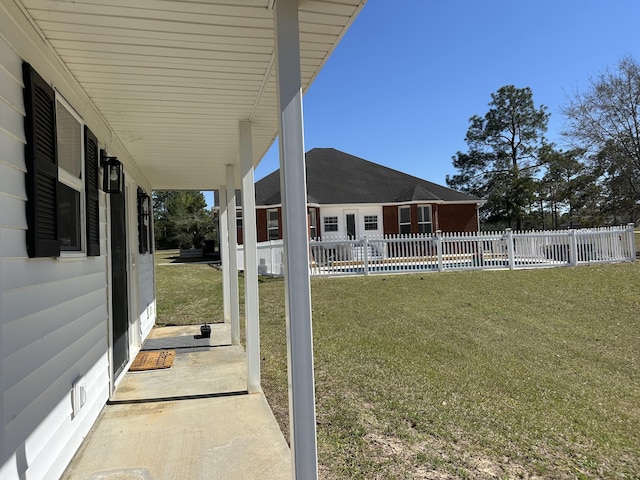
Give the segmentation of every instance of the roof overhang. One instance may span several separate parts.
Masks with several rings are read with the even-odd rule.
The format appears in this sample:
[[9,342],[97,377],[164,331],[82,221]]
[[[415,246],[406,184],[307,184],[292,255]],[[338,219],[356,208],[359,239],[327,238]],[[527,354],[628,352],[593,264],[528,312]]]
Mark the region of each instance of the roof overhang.
[[[258,164],[278,134],[278,121],[272,0],[194,1],[166,0],[12,0],[1,7],[23,30],[34,29],[39,37],[40,50],[50,49],[50,55],[40,55],[56,69],[70,76],[73,80],[60,88],[63,93],[80,88],[93,116],[103,121],[108,139],[99,139],[125,157],[130,167],[141,173],[152,189],[173,189],[210,190],[225,182],[225,165],[238,163],[238,121],[252,121],[254,166]],[[367,0],[299,0],[299,18],[303,91],[309,86]]]

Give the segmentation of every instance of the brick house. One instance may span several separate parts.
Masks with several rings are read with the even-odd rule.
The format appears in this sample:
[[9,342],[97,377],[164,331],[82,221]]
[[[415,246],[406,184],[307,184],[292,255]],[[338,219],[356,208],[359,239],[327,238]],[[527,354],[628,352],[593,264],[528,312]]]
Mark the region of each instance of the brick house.
[[[463,232],[479,231],[478,208],[485,202],[480,199],[331,148],[316,148],[306,152],[307,196],[309,234],[311,238],[373,236],[378,235],[432,233],[437,230]],[[282,239],[282,228],[280,190],[280,171],[276,170],[256,183],[256,217],[258,242]],[[242,243],[242,225],[238,221],[238,240]]]

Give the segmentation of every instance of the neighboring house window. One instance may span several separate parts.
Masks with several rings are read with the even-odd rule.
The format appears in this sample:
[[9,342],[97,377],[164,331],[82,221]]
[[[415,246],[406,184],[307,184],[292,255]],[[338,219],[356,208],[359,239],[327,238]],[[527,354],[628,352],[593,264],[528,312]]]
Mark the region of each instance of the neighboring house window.
[[309,228],[310,238],[314,239],[318,238],[317,231],[317,212],[315,208],[313,208],[309,210]]
[[278,209],[271,209],[267,211],[267,222],[268,236],[268,240],[279,240],[279,228]]
[[27,252],[29,257],[59,257],[61,251],[84,252],[89,256],[99,255],[98,145],[96,138],[84,124],[82,120],[65,101],[57,96],[52,88],[26,61],[23,65],[26,146],[25,151],[27,203],[26,207],[27,221]]
[[370,216],[364,216],[364,227],[365,231],[368,230],[377,230],[378,228],[378,216],[376,215],[372,215]]
[[400,206],[399,209],[399,230],[400,234],[411,234],[411,223],[410,206]]
[[323,218],[324,227],[324,231],[327,232],[337,232],[338,230],[338,217],[336,216],[331,216],[327,217]]
[[418,229],[419,233],[432,233],[432,214],[431,205],[418,205]]
[[243,220],[242,213],[242,209],[236,209],[236,225],[238,229],[239,229],[243,227]]

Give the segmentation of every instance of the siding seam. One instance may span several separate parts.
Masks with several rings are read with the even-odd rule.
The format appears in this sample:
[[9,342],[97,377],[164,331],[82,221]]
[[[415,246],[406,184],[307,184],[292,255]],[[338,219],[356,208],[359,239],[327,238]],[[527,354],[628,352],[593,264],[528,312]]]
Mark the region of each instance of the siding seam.
[[[0,128],[0,132],[2,132],[16,141],[23,145],[26,145],[26,140],[19,137],[18,137],[9,131],[1,127]],[[22,116],[24,117],[25,115],[23,114]]]
[[22,109],[15,105],[3,96],[0,96],[0,101],[11,108],[13,110],[17,113],[22,114],[20,115],[24,117],[26,116],[26,112]]

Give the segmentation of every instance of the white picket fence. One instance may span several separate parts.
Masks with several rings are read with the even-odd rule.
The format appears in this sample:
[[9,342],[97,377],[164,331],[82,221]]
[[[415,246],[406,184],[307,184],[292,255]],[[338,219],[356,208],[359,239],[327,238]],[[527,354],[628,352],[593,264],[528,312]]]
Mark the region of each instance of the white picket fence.
[[[514,269],[571,266],[586,264],[632,261],[636,258],[633,225],[628,226],[556,231],[530,231],[478,232],[448,233],[440,232],[422,235],[395,235],[380,237],[363,237],[358,239],[330,238],[310,241],[310,272],[311,276],[342,275],[365,275],[381,273],[493,269]],[[283,275],[284,254],[282,241],[258,243],[258,269],[260,274]],[[238,266],[242,269],[242,246],[238,251]]]

